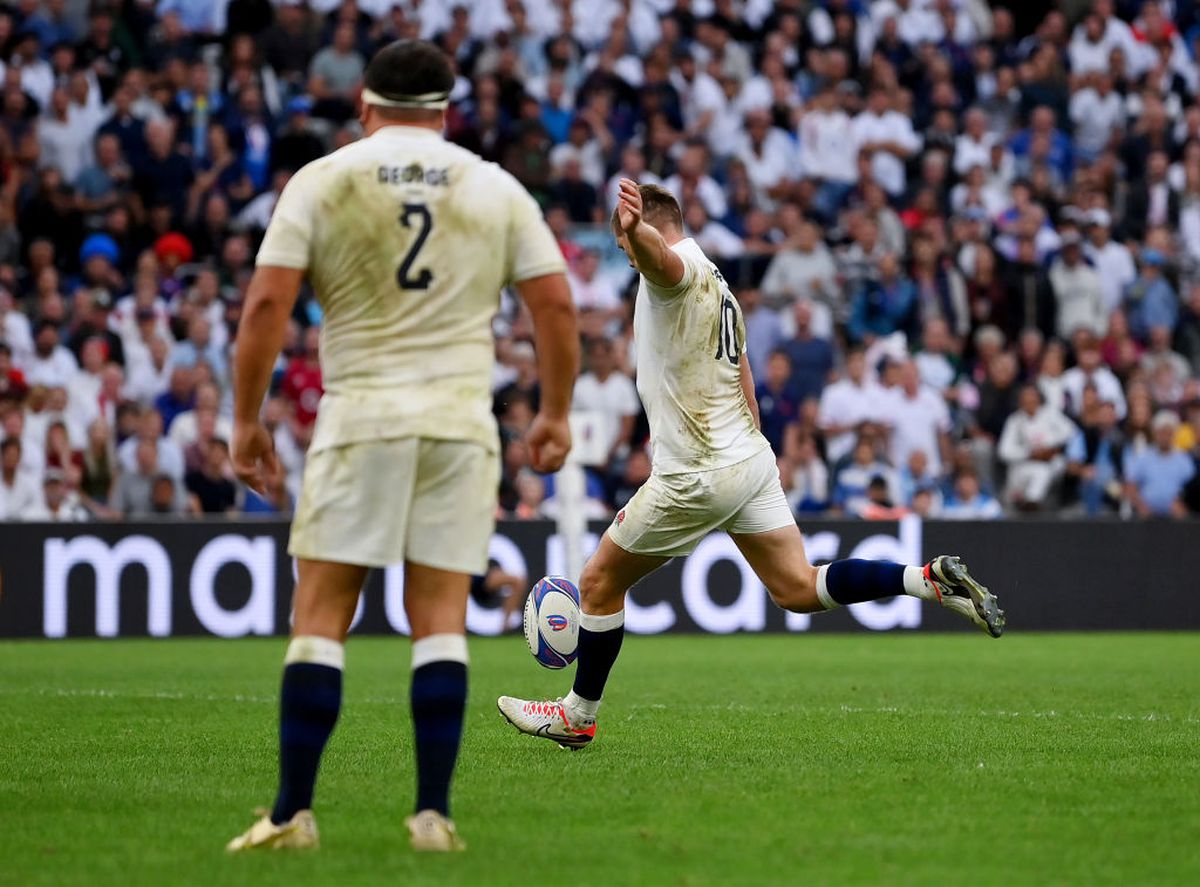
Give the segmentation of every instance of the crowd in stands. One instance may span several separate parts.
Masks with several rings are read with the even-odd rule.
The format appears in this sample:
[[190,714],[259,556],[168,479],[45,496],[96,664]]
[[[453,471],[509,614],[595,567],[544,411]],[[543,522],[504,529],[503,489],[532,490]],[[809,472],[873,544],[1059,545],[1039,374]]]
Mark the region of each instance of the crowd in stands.
[[[0,519],[65,520],[198,514],[287,513],[296,499],[320,393],[319,305],[309,292],[299,300],[264,414],[282,460],[262,497],[235,483],[229,462],[230,350],[258,242],[288,177],[302,165],[361,136],[355,113],[365,63],[375,48],[398,37],[436,40],[458,67],[446,136],[508,169],[540,202],[565,254],[586,348],[575,406],[596,416],[606,453],[588,468],[588,513],[602,519],[623,505],[650,473],[647,427],[637,394],[632,273],[598,249],[621,176],[663,185],[679,197],[688,231],[714,260],[742,304],[762,423],[797,515],[990,517],[1030,513],[1182,517],[1200,510],[1200,8],[1191,0],[1070,0],[1049,4],[968,0],[209,0],[15,0],[0,9]],[[495,407],[503,442],[502,517],[555,516],[554,480],[531,472],[523,436],[538,406],[538,373],[528,316],[507,293],[496,321]]]

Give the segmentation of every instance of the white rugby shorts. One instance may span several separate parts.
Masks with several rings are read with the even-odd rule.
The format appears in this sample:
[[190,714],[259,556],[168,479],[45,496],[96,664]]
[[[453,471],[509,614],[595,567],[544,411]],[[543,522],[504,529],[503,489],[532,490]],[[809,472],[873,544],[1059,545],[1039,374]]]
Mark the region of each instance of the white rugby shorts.
[[767,448],[744,461],[713,471],[652,476],[617,514],[608,531],[613,542],[626,551],[637,554],[672,557],[690,554],[705,536],[718,529],[737,534],[757,534],[796,524],[782,488],[774,453]]
[[303,487],[292,525],[289,552],[293,557],[374,567],[383,567],[408,561],[439,569],[477,575],[486,572],[488,547],[493,531],[499,473],[499,458],[477,443],[410,437],[333,446],[310,454],[304,471]]

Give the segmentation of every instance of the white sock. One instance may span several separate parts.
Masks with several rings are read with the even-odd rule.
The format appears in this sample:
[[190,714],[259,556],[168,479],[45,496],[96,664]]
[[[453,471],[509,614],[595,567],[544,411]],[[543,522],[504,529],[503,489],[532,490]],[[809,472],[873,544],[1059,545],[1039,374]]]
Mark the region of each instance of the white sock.
[[446,661],[468,663],[467,641],[463,634],[442,633],[430,635],[412,643],[412,669],[415,670],[431,662]]
[[563,705],[569,724],[574,728],[585,728],[594,723],[600,705],[600,701],[587,700],[579,696],[572,689],[563,700]]
[[937,599],[937,594],[929,582],[925,579],[923,567],[907,566],[904,571],[903,577],[905,593],[912,596],[931,601]]
[[817,568],[816,589],[816,593],[819,601],[825,610],[832,610],[842,606],[831,597],[828,591],[826,578],[829,565],[827,564]]
[[344,670],[344,645],[332,639],[319,636],[295,636],[290,641],[285,656],[285,665],[297,663],[310,663]]
[[624,609],[609,615],[594,615],[580,612],[580,627],[592,632],[600,632],[612,630],[623,626],[625,619]]

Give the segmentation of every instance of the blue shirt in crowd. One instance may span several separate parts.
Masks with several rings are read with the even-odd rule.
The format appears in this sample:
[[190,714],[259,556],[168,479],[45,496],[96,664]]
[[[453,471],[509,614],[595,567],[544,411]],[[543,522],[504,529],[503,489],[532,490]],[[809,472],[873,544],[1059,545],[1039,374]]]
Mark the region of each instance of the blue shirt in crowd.
[[1135,484],[1143,500],[1155,515],[1169,515],[1172,504],[1179,498],[1183,488],[1195,473],[1195,464],[1190,455],[1178,450],[1163,453],[1156,447],[1131,458],[1127,463],[1126,475],[1128,480]]

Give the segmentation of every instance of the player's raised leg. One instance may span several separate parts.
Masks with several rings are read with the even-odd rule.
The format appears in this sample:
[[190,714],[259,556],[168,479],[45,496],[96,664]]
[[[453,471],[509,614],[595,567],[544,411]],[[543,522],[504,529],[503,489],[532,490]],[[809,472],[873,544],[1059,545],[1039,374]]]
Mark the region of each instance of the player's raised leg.
[[280,762],[279,788],[273,808],[264,814],[248,831],[229,842],[226,849],[232,852],[261,848],[298,849],[318,846],[318,833],[312,813],[312,800],[321,757],[336,723],[341,705],[345,639],[367,571],[366,567],[300,559],[294,602],[293,634],[287,649],[280,698],[279,756]]
[[972,578],[958,557],[938,556],[922,568],[890,562],[846,558],[817,568],[809,565],[799,528],[792,525],[766,532],[730,535],[777,605],[790,611],[810,613],[830,610],[840,606],[905,594],[940,603],[958,613],[995,638],[1004,630],[1004,612],[998,606],[995,596]]
[[524,700],[503,695],[498,701],[499,710],[518,729],[528,734],[542,736],[570,748],[581,748],[595,736],[597,713],[606,683],[623,643],[625,597],[629,589],[651,572],[666,563],[671,558],[636,554],[626,551],[616,544],[606,531],[596,551],[585,566],[579,582],[582,609],[573,688],[565,698],[553,700]]
[[413,637],[412,658],[411,706],[415,745],[417,792],[413,815],[406,819],[414,850],[449,851],[466,849],[450,819],[449,792],[461,742],[464,713],[467,695],[468,661],[464,622],[471,575],[408,562],[405,569],[405,607]]

